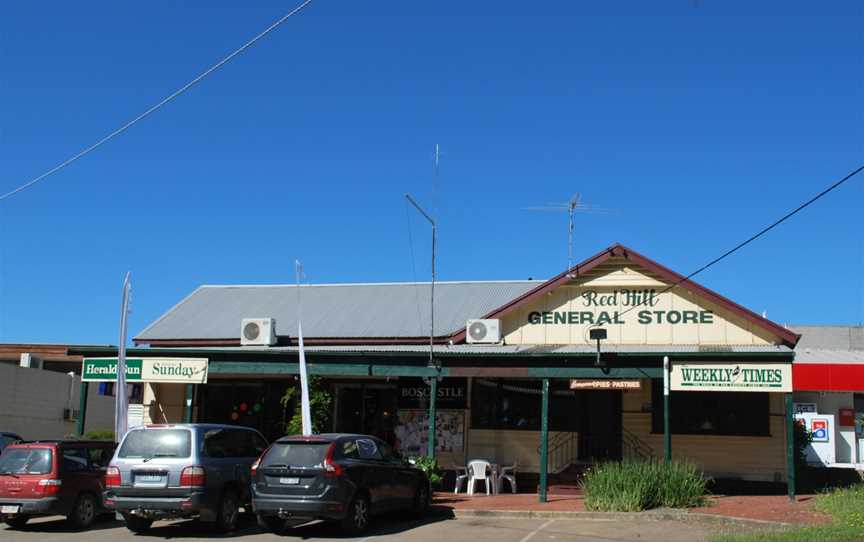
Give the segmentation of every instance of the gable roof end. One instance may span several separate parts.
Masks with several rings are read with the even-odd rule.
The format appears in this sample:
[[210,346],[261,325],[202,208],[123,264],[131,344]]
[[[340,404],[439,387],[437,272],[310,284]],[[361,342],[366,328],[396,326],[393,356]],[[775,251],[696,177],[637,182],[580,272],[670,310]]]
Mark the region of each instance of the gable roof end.
[[[483,316],[483,318],[502,318],[542,295],[571,281],[575,277],[579,277],[588,273],[612,258],[619,257],[654,273],[670,284],[682,287],[728,310],[781,339],[786,346],[794,347],[800,338],[799,334],[769,320],[754,312],[666,267],[655,261],[619,243],[592,256],[570,269],[566,270],[544,283]],[[465,342],[466,329],[462,329],[452,337],[454,343]]]

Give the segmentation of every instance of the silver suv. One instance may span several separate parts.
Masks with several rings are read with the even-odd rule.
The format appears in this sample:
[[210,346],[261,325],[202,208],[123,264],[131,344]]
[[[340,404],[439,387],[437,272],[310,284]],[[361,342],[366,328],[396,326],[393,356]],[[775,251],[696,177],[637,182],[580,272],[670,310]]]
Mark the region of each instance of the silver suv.
[[250,510],[250,466],[267,448],[267,442],[257,430],[244,427],[210,424],[177,424],[173,425],[150,425],[129,431],[118,448],[106,471],[104,501],[105,507],[122,515],[128,528],[137,533],[148,530],[154,520],[198,516],[200,520],[211,524],[221,531],[232,531],[236,526],[240,506]]

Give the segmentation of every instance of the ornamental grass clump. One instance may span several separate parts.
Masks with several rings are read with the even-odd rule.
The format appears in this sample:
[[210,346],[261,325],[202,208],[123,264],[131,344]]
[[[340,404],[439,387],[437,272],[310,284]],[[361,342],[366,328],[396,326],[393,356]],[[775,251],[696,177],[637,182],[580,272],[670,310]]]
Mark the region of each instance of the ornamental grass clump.
[[659,507],[682,508],[700,506],[704,504],[707,480],[694,464],[680,462],[630,461],[604,463],[586,472],[582,482],[585,498],[585,507],[590,510],[635,512]]

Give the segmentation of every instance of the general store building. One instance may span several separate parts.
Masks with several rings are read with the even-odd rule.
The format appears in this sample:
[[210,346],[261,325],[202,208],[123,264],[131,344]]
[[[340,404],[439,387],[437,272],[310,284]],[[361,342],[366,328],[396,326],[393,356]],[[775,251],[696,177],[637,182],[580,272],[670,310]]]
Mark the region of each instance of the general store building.
[[[411,456],[426,453],[431,390],[435,389],[436,454],[445,467],[476,458],[519,464],[520,472],[544,477],[575,465],[626,457],[664,457],[667,428],[673,457],[695,461],[712,477],[787,482],[792,405],[791,367],[798,335],[622,245],[614,245],[549,280],[456,282],[436,283],[433,364],[429,364],[429,283],[300,285],[306,356],[311,373],[320,377],[332,394],[332,430],[378,434]],[[145,381],[140,423],[191,421],[251,424],[273,439],[283,432],[284,410],[279,401],[287,386],[294,386],[298,367],[296,286],[228,286],[201,286],[137,335],[129,358],[175,360],[204,359],[206,384]],[[257,346],[243,345],[241,322],[250,317],[275,320],[275,338]],[[671,389],[668,425],[664,416],[664,360],[668,360]],[[77,352],[89,358],[117,356],[114,348],[91,348]],[[469,335],[468,320],[485,319],[475,338]],[[606,339],[592,339],[592,330],[605,329]]]

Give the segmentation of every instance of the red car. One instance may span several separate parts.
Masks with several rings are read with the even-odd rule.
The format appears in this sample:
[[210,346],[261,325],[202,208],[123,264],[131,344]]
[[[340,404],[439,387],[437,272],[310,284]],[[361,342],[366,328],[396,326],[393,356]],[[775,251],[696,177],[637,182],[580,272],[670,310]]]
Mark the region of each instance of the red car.
[[9,445],[0,456],[0,519],[13,528],[23,527],[32,516],[64,515],[74,527],[88,528],[97,516],[105,512],[101,496],[104,489],[104,478],[106,467],[112,457],[115,446],[114,442],[98,441],[36,441]]

